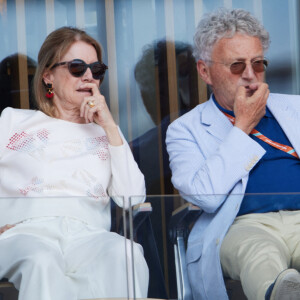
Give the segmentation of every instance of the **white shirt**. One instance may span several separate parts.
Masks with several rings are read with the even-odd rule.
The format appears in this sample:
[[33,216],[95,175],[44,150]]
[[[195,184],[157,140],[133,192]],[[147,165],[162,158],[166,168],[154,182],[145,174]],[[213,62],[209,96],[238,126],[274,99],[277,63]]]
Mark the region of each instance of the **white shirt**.
[[[110,146],[103,128],[94,123],[80,124],[49,117],[40,111],[7,108],[1,113],[0,121],[0,225],[16,223],[27,218],[45,216],[69,216],[80,219],[90,224],[110,230],[110,213],[109,196],[113,196],[114,201],[120,206],[128,206],[130,196],[145,196],[145,187],[144,178],[133,158],[130,148],[124,138],[122,146]],[[134,197],[134,204],[143,201],[144,197]],[[8,201],[7,197],[15,197]]]

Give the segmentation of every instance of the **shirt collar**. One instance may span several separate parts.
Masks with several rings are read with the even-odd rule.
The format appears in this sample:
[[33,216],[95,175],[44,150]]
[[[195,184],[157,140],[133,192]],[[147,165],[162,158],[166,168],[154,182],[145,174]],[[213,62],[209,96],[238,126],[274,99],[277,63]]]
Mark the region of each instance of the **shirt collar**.
[[[230,110],[228,110],[222,107],[216,100],[214,95],[212,95],[212,98],[215,104],[221,111],[226,113],[234,117],[235,117],[234,112]],[[273,116],[269,109],[268,108],[267,106],[266,108],[266,112],[264,117],[272,118]]]

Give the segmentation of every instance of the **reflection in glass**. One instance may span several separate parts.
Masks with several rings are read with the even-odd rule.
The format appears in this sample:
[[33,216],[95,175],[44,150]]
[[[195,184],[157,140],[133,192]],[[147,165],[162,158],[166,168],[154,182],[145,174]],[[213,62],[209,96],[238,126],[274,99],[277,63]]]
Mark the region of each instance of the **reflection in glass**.
[[[32,88],[32,82],[36,67],[36,62],[31,58],[25,55],[16,53],[5,58],[0,62],[0,113],[5,108],[9,106],[17,108],[21,107],[21,93],[24,94],[24,93],[29,95],[29,104],[32,109],[36,108],[33,98]],[[28,85],[26,90],[20,90],[19,65],[24,63],[27,67],[25,77],[27,72],[27,77]]]
[[[42,42],[48,33],[57,28],[65,25],[82,27],[103,45],[104,62],[109,65],[108,75],[101,87],[101,92],[105,96],[126,139],[132,142],[135,157],[146,176],[148,194],[167,194],[175,192],[170,183],[170,175],[164,142],[165,132],[169,122],[193,107],[198,103],[206,100],[206,88],[198,88],[195,66],[190,53],[195,27],[201,15],[221,6],[247,9],[261,20],[271,35],[272,45],[267,55],[270,65],[266,75],[271,91],[276,92],[294,94],[299,93],[299,9],[299,1],[233,1],[214,0],[210,1],[159,1],[155,0],[101,1],[91,0],[75,1],[71,0],[39,1],[24,0],[20,2],[2,0],[0,8],[0,62],[18,53],[19,60],[12,59],[16,73],[9,75],[1,65],[1,110],[7,106],[27,108],[34,108],[30,92],[31,70]],[[171,90],[173,95],[170,99],[170,87],[172,83],[178,87]],[[28,60],[24,64],[23,54]],[[144,70],[138,71],[140,64]],[[289,22],[277,22],[282,19]]]
[[[169,85],[171,80],[176,80],[178,89],[178,116],[183,114],[193,108],[198,104],[198,85],[196,65],[194,57],[192,55],[192,49],[191,45],[181,42],[175,42],[164,40],[158,40],[149,45],[145,46],[141,57],[135,67],[135,78],[139,86],[142,99],[146,109],[150,116],[155,126],[139,137],[131,142],[132,149],[136,160],[146,179],[146,188],[148,194],[162,194],[160,193],[172,194],[171,173],[169,166],[169,160],[165,143],[166,131],[171,121],[170,114],[170,103],[174,100],[169,97]],[[176,64],[176,74],[170,73],[167,60],[168,50],[170,46],[175,46]]]

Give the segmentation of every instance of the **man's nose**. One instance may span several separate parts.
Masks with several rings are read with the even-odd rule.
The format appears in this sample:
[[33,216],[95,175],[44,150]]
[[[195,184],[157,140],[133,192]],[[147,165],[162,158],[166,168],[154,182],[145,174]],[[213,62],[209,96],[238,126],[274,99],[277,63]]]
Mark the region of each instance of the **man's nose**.
[[242,74],[242,78],[247,79],[253,79],[255,76],[255,72],[253,68],[251,63],[247,63],[246,66],[246,67]]

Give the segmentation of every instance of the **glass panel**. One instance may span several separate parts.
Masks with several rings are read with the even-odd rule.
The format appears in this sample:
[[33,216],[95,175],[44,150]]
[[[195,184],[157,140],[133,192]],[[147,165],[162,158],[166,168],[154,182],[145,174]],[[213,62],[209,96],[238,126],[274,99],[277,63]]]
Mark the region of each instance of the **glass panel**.
[[[52,283],[57,277],[64,287],[59,288],[61,293],[66,292],[65,299],[73,299],[68,281],[72,282],[77,285],[76,291],[77,299],[91,299],[97,296],[99,299],[118,298],[126,299],[131,296],[129,292],[129,284],[133,281],[128,277],[131,256],[130,241],[125,239],[127,233],[126,210],[118,206],[115,201],[125,208],[124,198],[120,196],[111,198],[107,197],[100,198],[76,197],[39,197],[0,198],[0,281],[5,277],[9,280],[10,276],[18,278],[17,271],[23,266],[22,261],[31,264],[30,258],[33,257],[33,268],[39,267],[41,271],[50,272]],[[18,294],[16,290],[0,285],[0,295]],[[35,280],[40,282],[40,277],[35,279],[31,269],[29,269],[32,283]],[[8,224],[15,226],[2,233],[3,227]],[[26,291],[30,293],[30,284],[22,294],[26,299]],[[24,266],[22,276],[26,277],[26,270]],[[79,281],[80,282],[79,295],[77,291]],[[16,257],[8,255],[10,253],[15,253]],[[51,268],[47,265],[46,261],[51,263]],[[38,258],[44,259],[44,265]],[[55,287],[54,291],[56,296],[58,291]],[[53,291],[50,287],[46,292]],[[142,251],[140,256],[143,261]],[[55,295],[49,296],[54,299]]]
[[[148,265],[150,276],[148,292],[148,298],[171,299],[185,299],[183,295],[188,295],[191,291],[190,286],[190,282],[187,275],[185,256],[188,238],[193,226],[200,216],[207,221],[215,214],[207,213],[202,214],[202,210],[193,204],[188,202],[178,195],[167,196],[161,195],[156,196],[147,196],[145,206],[145,208],[133,209],[131,221],[131,236],[132,244],[139,243],[144,248],[144,255]],[[266,201],[295,202],[300,200],[300,193],[286,194],[281,194],[259,194],[231,195],[228,199],[236,209],[231,211],[233,220],[238,212],[239,205],[241,198],[259,202]],[[225,279],[227,289],[227,293],[235,294],[236,299],[245,299],[238,295],[243,295],[243,291],[239,283],[234,281]],[[186,197],[194,203],[198,201],[217,201],[226,199],[226,195],[196,195]],[[227,226],[225,221],[220,219],[216,230],[221,229]],[[190,245],[196,242],[197,237],[201,236],[200,230],[198,234],[193,236],[193,240],[189,239]],[[214,239],[217,246],[221,240],[216,236],[209,237]],[[197,223],[197,229],[203,228],[204,224]],[[282,216],[289,212],[281,211]],[[136,282],[134,288],[137,288],[138,284]]]
[[[132,244],[138,243],[143,246],[144,255],[148,265],[150,275],[149,279],[148,298],[163,299],[179,299],[177,294],[176,273],[176,267],[173,241],[175,237],[172,231],[176,230],[171,227],[172,222],[175,226],[177,222],[172,221],[172,213],[183,206],[187,205],[186,201],[178,195],[170,196],[161,195],[157,196],[147,196],[145,203],[141,208],[133,207],[131,223],[132,228],[131,233]],[[136,290],[139,284],[135,281]],[[134,197],[132,197],[131,201],[134,201]]]
[[165,138],[166,130],[170,122],[207,99],[207,87],[198,77],[195,63],[191,50],[195,28],[202,15],[220,7],[242,8],[248,10],[261,20],[270,34],[272,43],[266,55],[269,61],[269,65],[266,76],[271,92],[298,94],[300,90],[299,37],[299,1],[295,0],[286,1],[276,0],[240,0],[195,0],[191,1],[177,0],[59,0],[24,0],[16,1],[0,0],[0,112],[7,106],[27,108],[35,108],[31,90],[31,84],[36,65],[38,51],[47,34],[62,26],[78,26],[84,29],[103,45],[103,59],[109,68],[100,90],[109,104],[114,117],[132,148],[134,156],[145,176],[148,194],[176,194],[172,186],[168,157],[165,147]]

